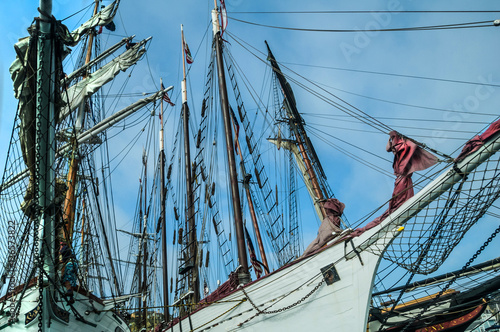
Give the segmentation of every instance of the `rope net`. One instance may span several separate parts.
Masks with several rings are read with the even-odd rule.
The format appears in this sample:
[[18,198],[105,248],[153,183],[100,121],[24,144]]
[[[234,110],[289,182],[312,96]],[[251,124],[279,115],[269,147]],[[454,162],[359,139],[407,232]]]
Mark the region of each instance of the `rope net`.
[[468,174],[464,174],[464,177],[450,188],[442,191],[440,196],[431,202],[415,216],[410,219],[404,226],[404,230],[394,240],[383,254],[385,259],[395,263],[413,273],[422,274],[428,274],[437,270],[450,254],[455,247],[463,238],[465,234],[480,218],[484,216],[500,195],[500,157],[497,153]]

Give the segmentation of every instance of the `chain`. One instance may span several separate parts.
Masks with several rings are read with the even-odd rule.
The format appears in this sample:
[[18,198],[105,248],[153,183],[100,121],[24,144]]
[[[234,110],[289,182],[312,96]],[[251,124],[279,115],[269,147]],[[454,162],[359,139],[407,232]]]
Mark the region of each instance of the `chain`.
[[[43,251],[39,244],[39,233],[41,218],[43,218],[44,211],[40,209],[38,184],[39,186],[41,152],[39,148],[39,140],[42,134],[41,122],[42,112],[42,104],[41,106],[42,98],[39,86],[41,85],[40,78],[37,73],[38,78],[36,83],[37,87],[36,113],[36,117],[35,121],[36,125],[36,154],[35,163],[36,171],[34,175],[33,190],[33,201],[36,208],[34,227],[34,251],[35,263],[39,270],[38,277],[39,294],[38,305],[39,309],[38,314],[38,331],[43,332],[43,281],[44,277],[43,272]],[[43,67],[43,60],[45,55],[44,48],[40,46],[37,39],[39,55],[38,57],[40,62],[37,67],[37,71],[40,72],[40,67]],[[40,30],[39,20],[37,20],[37,32],[41,31]],[[38,33],[38,38],[44,38],[46,37]]]
[[239,327],[256,317],[261,314],[274,314],[283,312],[292,308],[298,305],[304,301],[320,288],[320,286],[324,283],[324,279],[322,279],[310,292],[296,302],[292,304],[282,308],[276,310],[268,311],[264,311],[259,309],[250,298],[246,292],[244,288],[242,288],[242,290],[248,300],[257,312],[254,316],[250,317],[246,320],[238,325]]
[[[406,332],[410,325],[414,322],[419,320],[422,316],[429,308],[431,305],[435,304],[442,295],[455,281],[461,273],[457,273],[441,290],[433,300],[433,301],[428,304],[417,316],[409,321],[401,332]],[[476,252],[463,267],[461,271],[463,271],[469,267],[482,252],[500,232],[500,225]]]

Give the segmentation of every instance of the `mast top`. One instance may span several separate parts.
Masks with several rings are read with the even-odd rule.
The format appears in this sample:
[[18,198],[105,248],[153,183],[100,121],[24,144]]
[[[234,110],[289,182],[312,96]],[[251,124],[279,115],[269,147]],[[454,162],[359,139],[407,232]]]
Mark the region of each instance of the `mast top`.
[[217,7],[213,10],[212,11],[212,20],[213,32],[214,36],[217,35],[218,32],[220,32],[220,25],[218,16],[218,12]]
[[45,19],[50,19],[50,17],[52,14],[52,0],[40,0],[40,18]]

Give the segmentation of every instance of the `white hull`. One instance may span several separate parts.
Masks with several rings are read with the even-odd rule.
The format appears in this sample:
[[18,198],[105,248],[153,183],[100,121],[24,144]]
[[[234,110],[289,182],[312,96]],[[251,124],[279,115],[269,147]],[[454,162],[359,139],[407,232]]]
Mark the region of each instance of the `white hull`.
[[[454,167],[449,169],[397,209],[380,224],[348,242],[343,242],[327,247],[318,253],[296,262],[250,284],[213,304],[194,312],[167,331],[317,331],[325,329],[338,331],[361,332],[367,330],[367,322],[374,277],[382,254],[395,237],[404,230],[404,224],[427,205],[461,179],[463,173],[467,174],[500,149],[500,132],[478,150],[465,158]],[[328,286],[324,281],[315,292],[305,298],[324,278],[321,270],[333,263],[340,279]],[[284,308],[284,310],[274,313],[259,313],[251,303],[252,301],[260,311],[268,312]]]
[[[42,313],[45,326],[43,331],[70,331],[74,332],[99,331],[103,331],[123,332],[130,331],[125,321],[98,300],[90,298],[84,295],[74,292],[75,303],[71,309],[66,300],[59,297],[58,301],[54,302],[58,308],[68,313],[59,316],[67,316],[67,323],[63,319],[57,318],[55,314],[47,312]],[[36,310],[38,305],[39,291],[37,287],[32,287],[26,291],[25,297],[23,297],[17,321],[7,326],[10,317],[8,316],[11,302],[7,300],[3,308],[4,312],[0,317],[0,330],[11,331],[40,331],[39,326],[39,314]],[[77,316],[81,316],[85,321],[77,319]],[[44,291],[44,303],[46,296]],[[46,315],[51,315],[50,319]],[[50,326],[46,323],[50,322]]]
[[242,289],[209,306],[191,314],[191,327],[189,318],[183,319],[181,323],[174,326],[173,331],[203,331],[207,330],[214,331],[317,331],[321,329],[334,327],[338,331],[366,331],[368,307],[372,291],[373,279],[380,258],[366,251],[359,254],[363,264],[357,256],[349,261],[344,258],[344,244],[340,243],[272,274],[246,286],[244,290],[251,301],[263,311],[272,311],[295,304],[308,294],[324,279],[321,269],[333,263],[340,279],[328,286],[324,281],[316,291],[300,303],[290,308],[274,314],[259,314],[249,301],[245,301],[246,296]]

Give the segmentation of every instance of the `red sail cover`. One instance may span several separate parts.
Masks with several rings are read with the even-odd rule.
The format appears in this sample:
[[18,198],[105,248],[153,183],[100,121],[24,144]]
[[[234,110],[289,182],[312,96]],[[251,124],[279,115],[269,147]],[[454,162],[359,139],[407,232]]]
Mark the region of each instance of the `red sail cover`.
[[379,224],[390,214],[399,207],[406,201],[414,195],[412,179],[411,178],[413,172],[423,170],[436,164],[438,160],[437,157],[421,148],[414,143],[401,137],[396,131],[391,131],[389,141],[386,147],[387,152],[393,152],[394,156],[393,167],[394,173],[397,177],[395,181],[395,185],[392,197],[389,203],[389,208],[380,216],[369,223],[364,227],[356,229],[349,237],[356,237]]
[[345,205],[336,199],[332,198],[326,200],[323,206],[325,210],[326,216],[323,220],[318,231],[318,234],[315,240],[308,246],[304,252],[303,257],[321,248],[325,244],[332,239],[338,234],[340,233],[340,216],[342,215]]
[[500,120],[497,120],[489,126],[487,130],[482,134],[476,136],[467,142],[462,150],[460,154],[455,160],[456,162],[461,160],[471,153],[477,150],[495,134],[500,131]]

